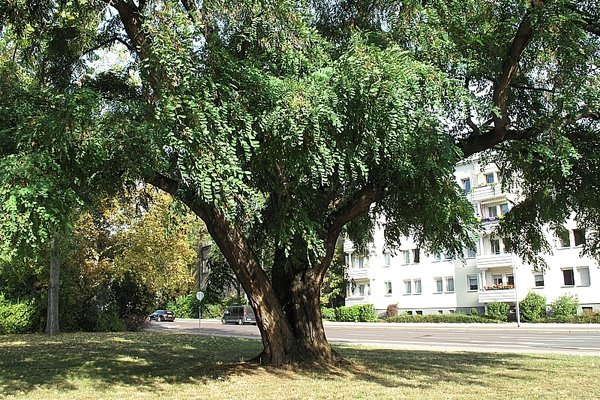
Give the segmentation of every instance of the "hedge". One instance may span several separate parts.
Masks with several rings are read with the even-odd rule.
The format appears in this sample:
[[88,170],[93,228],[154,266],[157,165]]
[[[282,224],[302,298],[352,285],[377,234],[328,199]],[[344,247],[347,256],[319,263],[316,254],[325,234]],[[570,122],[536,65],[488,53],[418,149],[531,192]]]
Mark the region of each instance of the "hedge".
[[32,319],[35,312],[34,308],[29,302],[10,303],[4,299],[4,297],[0,294],[0,334],[17,334],[30,332],[32,328]]
[[392,323],[497,323],[498,321],[482,316],[462,314],[463,313],[456,313],[454,314],[437,314],[415,315],[402,314],[394,317],[387,318],[386,321]]

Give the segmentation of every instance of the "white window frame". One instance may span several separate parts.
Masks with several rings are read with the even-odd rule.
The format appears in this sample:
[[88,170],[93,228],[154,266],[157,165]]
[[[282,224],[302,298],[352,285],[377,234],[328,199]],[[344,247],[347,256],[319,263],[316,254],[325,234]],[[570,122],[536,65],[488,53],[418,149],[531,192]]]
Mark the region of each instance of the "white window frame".
[[[575,273],[574,268],[570,267],[564,267],[566,268],[561,268],[563,284],[562,286],[565,287],[571,287],[575,286]],[[572,281],[571,285],[566,283],[565,275],[565,271],[571,271]]]
[[411,295],[412,293],[412,281],[410,280],[404,280],[404,295]]
[[[545,277],[543,273],[544,272],[534,272],[534,284],[533,288],[544,288],[545,284]],[[535,279],[537,278],[535,277],[541,276],[541,285],[538,285],[538,280]]]
[[388,296],[392,295],[393,291],[392,282],[390,281],[386,281],[384,282],[385,290],[385,295]]
[[416,295],[420,295],[422,292],[422,280],[420,279],[415,279],[413,280],[414,284],[414,294]]
[[444,285],[443,278],[439,277],[435,277],[437,278],[434,278],[436,291],[433,293],[443,293],[443,292]]
[[[479,290],[479,286],[478,277],[476,274],[470,274],[472,275],[467,275],[467,291],[470,292],[475,292]],[[474,279],[476,284],[476,289],[472,289],[471,286],[471,280]]]
[[410,251],[408,250],[402,250],[402,265],[406,265],[410,264]]
[[[455,286],[454,277],[446,277],[445,280],[445,285],[446,293],[454,293],[455,291]],[[450,286],[450,282],[452,282],[451,289]]]
[[[577,267],[577,276],[579,280],[579,284],[576,286],[587,287],[591,286],[590,268],[586,266],[579,266],[581,267]],[[587,281],[583,279],[582,278],[582,273],[583,271],[587,271],[586,273],[587,277]]]
[[384,265],[382,266],[386,267],[390,267],[391,263],[391,253],[387,251],[384,251],[383,253]]

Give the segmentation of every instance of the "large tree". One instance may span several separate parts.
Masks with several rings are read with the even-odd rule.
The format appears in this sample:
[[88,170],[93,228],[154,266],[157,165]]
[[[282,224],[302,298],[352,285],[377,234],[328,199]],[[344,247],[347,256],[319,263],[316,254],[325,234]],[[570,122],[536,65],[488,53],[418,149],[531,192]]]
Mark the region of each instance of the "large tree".
[[[245,290],[255,311],[265,350],[256,359],[271,364],[305,361],[332,362],[338,359],[324,335],[319,306],[319,290],[334,255],[337,239],[344,230],[360,244],[368,237],[376,220],[384,224],[388,246],[394,246],[403,235],[412,235],[426,250],[461,254],[477,221],[452,176],[456,162],[480,154],[500,163],[508,185],[519,184],[525,200],[514,208],[501,229],[513,239],[514,251],[531,261],[544,245],[540,232],[545,223],[558,223],[575,211],[586,228],[597,228],[600,221],[598,187],[599,13],[596,1],[537,0],[513,1],[248,1],[234,2],[182,0],[44,0],[25,7],[18,1],[0,6],[6,32],[19,38],[8,46],[17,54],[43,54],[53,61],[49,71],[70,82],[68,89],[56,84],[45,89],[69,97],[93,93],[100,105],[86,134],[112,140],[93,142],[108,156],[89,163],[90,177],[96,171],[122,179],[142,179],[176,196],[201,218]],[[14,151],[10,122],[4,129],[0,144],[4,153]],[[66,55],[59,58],[41,43],[58,45]],[[597,253],[597,237],[592,237],[589,248]],[[66,145],[78,148],[77,140],[66,140]]]

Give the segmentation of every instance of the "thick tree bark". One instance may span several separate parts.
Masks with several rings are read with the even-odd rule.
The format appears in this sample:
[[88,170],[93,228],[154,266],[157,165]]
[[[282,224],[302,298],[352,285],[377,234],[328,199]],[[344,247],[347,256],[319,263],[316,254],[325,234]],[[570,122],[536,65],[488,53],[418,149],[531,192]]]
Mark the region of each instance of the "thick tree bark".
[[47,319],[45,332],[49,335],[57,335],[59,332],[59,296],[60,274],[60,260],[55,237],[51,240],[50,253],[50,267],[48,291],[48,296]]

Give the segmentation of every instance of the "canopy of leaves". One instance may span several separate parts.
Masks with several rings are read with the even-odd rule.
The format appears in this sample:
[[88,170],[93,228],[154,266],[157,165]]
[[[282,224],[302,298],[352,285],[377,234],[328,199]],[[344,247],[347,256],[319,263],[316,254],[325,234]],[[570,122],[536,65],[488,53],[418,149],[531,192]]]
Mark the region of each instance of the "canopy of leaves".
[[[386,1],[293,2],[147,1],[89,1],[39,2],[32,9],[13,1],[0,8],[4,44],[3,64],[10,64],[12,50],[32,74],[2,72],[19,91],[28,80],[43,99],[51,99],[58,112],[45,113],[44,132],[29,129],[39,116],[35,101],[26,102],[22,112],[15,112],[17,101],[3,90],[0,113],[25,119],[3,119],[0,142],[3,149],[18,148],[19,159],[32,149],[45,174],[70,177],[59,193],[78,199],[84,191],[72,177],[137,177],[141,178],[166,177],[177,183],[177,194],[207,209],[219,208],[233,225],[242,227],[254,249],[280,249],[315,262],[326,253],[325,240],[353,220],[347,231],[359,242],[373,229],[365,214],[384,222],[390,247],[403,235],[413,234],[424,248],[460,253],[475,223],[472,211],[453,179],[454,165],[462,158],[494,149],[490,156],[502,166],[506,185],[520,185],[524,200],[507,219],[502,233],[514,237],[514,250],[529,258],[544,245],[540,232],[544,223],[558,223],[575,210],[584,226],[595,229],[600,221],[597,192],[598,82],[598,4],[563,0],[390,2]],[[108,52],[95,51],[102,47],[130,53],[125,64],[117,64]],[[92,60],[100,54],[111,67],[103,73]],[[32,141],[17,135],[19,131],[40,132]],[[64,74],[42,73],[65,65]],[[53,140],[67,148],[54,153]],[[3,231],[9,232],[16,223],[8,221]],[[85,155],[85,162],[64,155]],[[18,201],[18,208],[34,203]]]

